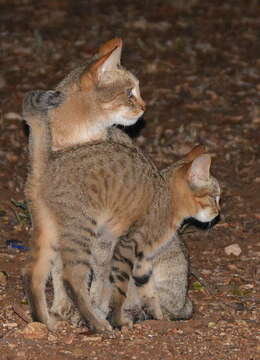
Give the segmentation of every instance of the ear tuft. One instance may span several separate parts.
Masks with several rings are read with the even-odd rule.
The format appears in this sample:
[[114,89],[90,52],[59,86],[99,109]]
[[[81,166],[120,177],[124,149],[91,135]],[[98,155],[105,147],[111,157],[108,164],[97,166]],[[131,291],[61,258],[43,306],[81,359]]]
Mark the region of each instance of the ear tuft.
[[101,56],[105,55],[109,53],[117,48],[120,48],[121,51],[123,42],[121,38],[114,38],[101,45],[98,52],[99,54],[99,56]]
[[104,72],[109,71],[113,71],[117,69],[120,65],[122,46],[122,40],[118,38],[109,41],[100,47],[99,53],[100,57],[82,74],[80,83],[84,89],[88,90],[95,84],[100,80]]
[[197,156],[192,162],[188,171],[188,182],[193,186],[197,187],[202,186],[209,181],[210,175],[211,156],[208,154],[204,154]]
[[189,152],[184,156],[184,160],[185,159],[189,161],[192,161],[197,157],[202,154],[205,154],[207,152],[205,146],[201,144],[200,144],[196,146]]

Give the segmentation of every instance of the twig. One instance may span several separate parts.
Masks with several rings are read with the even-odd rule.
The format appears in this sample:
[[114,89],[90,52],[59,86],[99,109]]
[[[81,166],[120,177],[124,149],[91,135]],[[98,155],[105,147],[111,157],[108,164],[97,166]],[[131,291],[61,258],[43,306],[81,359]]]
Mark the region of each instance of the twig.
[[29,318],[25,313],[21,307],[17,304],[13,304],[12,306],[14,313],[18,315],[24,322],[29,323],[31,322]]

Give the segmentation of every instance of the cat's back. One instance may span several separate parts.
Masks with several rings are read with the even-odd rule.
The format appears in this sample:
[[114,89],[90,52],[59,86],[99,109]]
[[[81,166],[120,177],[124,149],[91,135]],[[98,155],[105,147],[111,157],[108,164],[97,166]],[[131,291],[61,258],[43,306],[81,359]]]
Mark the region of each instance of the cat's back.
[[127,145],[113,142],[102,142],[98,143],[87,144],[62,151],[54,152],[52,156],[47,170],[43,179],[43,190],[50,199],[60,193],[67,197],[71,194],[87,197],[93,197],[102,198],[102,206],[104,206],[104,202],[113,202],[115,197],[123,199],[124,197],[147,198],[152,198],[158,189],[165,186],[165,182],[156,168],[148,158],[140,151],[134,147],[128,147]]
[[136,176],[143,174],[150,175],[155,178],[161,178],[160,173],[146,156],[135,147],[131,147],[126,144],[112,142],[106,141],[108,142],[95,142],[71,148],[61,151],[54,152],[51,157],[47,173],[51,178],[54,171],[56,176],[58,171],[60,178],[64,172],[64,174],[78,175],[83,174],[86,176],[91,173],[101,171],[102,174],[107,174],[111,172],[111,176],[116,176],[122,174],[124,171],[129,173],[134,172]]

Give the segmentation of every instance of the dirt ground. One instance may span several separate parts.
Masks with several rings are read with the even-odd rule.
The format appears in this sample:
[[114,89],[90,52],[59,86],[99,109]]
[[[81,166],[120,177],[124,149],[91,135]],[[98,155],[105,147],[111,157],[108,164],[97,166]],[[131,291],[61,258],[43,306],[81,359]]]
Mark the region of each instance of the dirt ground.
[[[204,1],[110,0],[59,0],[0,0],[0,239],[0,360],[44,359],[86,359],[99,360],[103,359],[206,360],[256,360],[260,358],[259,309],[260,259],[260,165],[259,161],[260,145],[260,6],[257,0]],[[21,104],[24,94],[31,89],[50,89],[70,70],[93,55],[98,45],[115,36],[124,38],[123,64],[138,76],[147,108],[144,118],[132,131],[141,147],[150,154],[160,168],[176,160],[197,143],[205,144],[213,156],[213,173],[220,180],[222,191],[222,220],[212,229],[206,232],[191,226],[181,235],[188,248],[192,267],[200,276],[190,275],[189,292],[195,306],[193,318],[187,321],[148,321],[137,324],[131,329],[115,331],[108,335],[91,334],[87,328],[73,328],[64,323],[58,333],[51,333],[43,326],[36,324],[27,325],[30,318],[21,280],[21,270],[25,263],[29,246],[29,227],[26,214],[21,206],[25,200],[23,191],[28,163],[27,139],[28,132],[21,119]],[[230,249],[236,254],[228,254],[228,245],[235,245]]]

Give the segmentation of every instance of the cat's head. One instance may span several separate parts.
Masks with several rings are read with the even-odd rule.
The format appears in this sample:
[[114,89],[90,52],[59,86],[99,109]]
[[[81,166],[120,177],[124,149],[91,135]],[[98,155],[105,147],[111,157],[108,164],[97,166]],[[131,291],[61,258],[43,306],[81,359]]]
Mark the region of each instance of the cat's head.
[[145,104],[140,94],[139,82],[134,75],[122,67],[120,63],[122,47],[122,39],[113,39],[102,45],[94,61],[87,66],[82,66],[73,71],[57,86],[56,90],[63,92],[65,96],[65,101],[57,108],[50,112],[50,121],[53,145],[53,149],[58,149],[84,142],[102,139],[106,134],[106,129],[115,124],[127,126],[134,124],[143,113],[145,109]]
[[190,152],[180,161],[171,167],[165,170],[165,174],[171,188],[174,210],[181,223],[184,219],[192,218],[209,227],[214,224],[219,217],[220,209],[220,187],[218,181],[210,173],[211,157],[205,150],[203,146],[199,145]]

